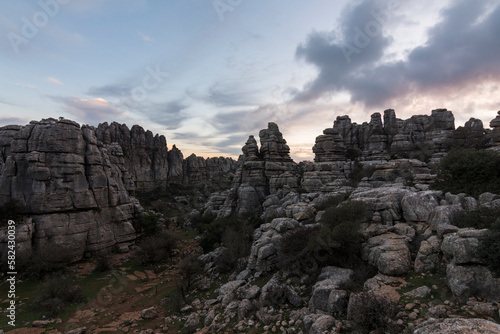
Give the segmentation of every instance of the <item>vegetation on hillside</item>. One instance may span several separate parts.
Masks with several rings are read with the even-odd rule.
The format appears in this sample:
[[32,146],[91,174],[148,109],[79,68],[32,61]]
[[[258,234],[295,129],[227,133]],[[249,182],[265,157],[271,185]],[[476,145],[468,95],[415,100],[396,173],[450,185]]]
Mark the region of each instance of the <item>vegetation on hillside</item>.
[[452,149],[441,161],[438,168],[438,176],[433,188],[447,192],[456,193],[465,193],[472,196],[477,197],[482,193],[489,192],[500,194],[500,154],[494,151],[470,149]]

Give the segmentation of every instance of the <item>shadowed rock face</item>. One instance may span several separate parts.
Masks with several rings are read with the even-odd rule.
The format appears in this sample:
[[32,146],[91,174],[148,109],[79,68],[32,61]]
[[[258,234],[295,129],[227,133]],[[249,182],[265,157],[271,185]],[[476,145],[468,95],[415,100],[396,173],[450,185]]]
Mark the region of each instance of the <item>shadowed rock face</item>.
[[226,217],[234,214],[240,217],[249,217],[261,215],[262,207],[262,203],[267,195],[276,193],[281,189],[298,189],[300,181],[298,166],[289,156],[290,149],[278,128],[277,124],[270,122],[267,129],[264,129],[259,132],[261,146],[260,151],[254,136],[250,136],[242,150],[244,154],[243,159],[243,165],[238,169],[234,178],[232,187],[224,204],[220,209],[219,216]]
[[142,127],[135,125],[129,130],[125,124],[121,125],[115,122],[109,125],[106,123],[100,124],[95,131],[97,139],[105,145],[110,145],[115,142],[122,148],[124,159],[125,168],[131,173],[137,188],[143,191],[150,191],[158,187],[166,187],[168,182],[169,166],[167,143],[165,137],[157,134],[154,137],[151,131],[145,131]]
[[18,223],[17,227],[24,232],[25,246],[18,255],[20,260],[27,257],[33,248],[42,257],[53,262],[72,262],[81,259],[86,252],[93,252],[111,248],[115,246],[125,248],[135,240],[135,232],[131,222],[136,214],[142,210],[138,202],[130,195],[135,188],[132,178],[125,166],[125,161],[121,147],[116,144],[104,145],[98,141],[93,128],[86,126],[80,127],[77,123],[67,120],[47,119],[17,128],[7,127],[0,130],[2,140],[0,205],[14,200],[30,218]]
[[[315,162],[343,161],[349,159],[354,155],[369,160],[389,159],[393,157],[408,157],[414,150],[425,150],[431,153],[447,152],[453,146],[460,146],[471,147],[483,145],[490,139],[480,120],[472,118],[462,127],[455,129],[454,118],[452,112],[445,109],[437,109],[432,111],[430,116],[426,115],[417,115],[405,120],[398,119],[393,109],[384,110],[383,123],[381,113],[373,113],[370,122],[359,125],[351,122],[349,116],[338,116],[332,128],[324,130],[323,135],[317,137],[313,151],[315,155]],[[495,118],[492,124],[500,127],[500,119],[497,123]]]
[[[75,262],[86,254],[116,248],[124,252],[136,240],[136,234],[132,224],[136,216],[143,210],[133,195],[135,190],[146,191],[168,187],[169,183],[209,182],[214,175],[228,177],[236,168],[237,162],[229,158],[201,158],[193,155],[184,160],[181,152],[175,146],[168,152],[165,137],[153,134],[136,125],[129,130],[127,126],[116,123],[102,124],[97,127],[83,126],[69,120],[47,119],[24,126],[8,126],[0,128],[0,207],[14,200],[28,218],[23,222],[17,222],[20,236],[18,256],[20,260],[28,258],[32,250],[48,260],[56,262]],[[6,231],[0,230],[0,249],[3,261],[6,254],[2,250],[6,245]]]

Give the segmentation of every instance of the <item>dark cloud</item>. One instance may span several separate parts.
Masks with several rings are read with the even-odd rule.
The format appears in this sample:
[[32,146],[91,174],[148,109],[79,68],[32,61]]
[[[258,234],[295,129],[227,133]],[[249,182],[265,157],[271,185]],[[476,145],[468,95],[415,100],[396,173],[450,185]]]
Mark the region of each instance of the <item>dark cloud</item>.
[[204,99],[205,101],[218,107],[232,107],[253,106],[259,104],[257,91],[253,90],[238,82],[226,82],[222,83],[217,83],[211,86],[208,90],[207,95]]
[[179,128],[184,120],[185,120],[189,117],[184,110],[189,107],[179,101],[169,101],[171,102],[160,103],[145,105],[141,108],[140,112],[147,116],[150,120],[165,127],[167,129],[171,130]]
[[120,98],[127,97],[131,95],[131,91],[134,87],[130,84],[126,83],[120,83],[118,84],[114,84],[106,85],[102,86],[92,87],[88,90],[87,94],[92,96],[101,97],[116,97]]
[[319,71],[318,76],[296,95],[294,100],[301,102],[313,100],[330,93],[350,92],[352,102],[361,102],[370,107],[383,107],[388,101],[413,93],[439,94],[440,90],[471,84],[486,77],[496,79],[500,78],[500,44],[497,39],[500,34],[500,4],[488,0],[472,1],[463,0],[455,1],[441,13],[441,20],[429,30],[426,44],[411,50],[404,61],[392,62],[384,62],[384,53],[391,42],[391,38],[386,36],[382,28],[377,35],[376,22],[385,22],[396,17],[392,9],[385,3],[369,0],[364,0],[346,9],[342,16],[340,28],[330,33],[320,32],[313,32],[304,43],[297,47],[296,56],[317,67]]
[[215,143],[215,147],[218,147],[220,151],[221,150],[226,150],[231,146],[238,146],[237,150],[240,154],[241,152],[241,147],[244,146],[249,136],[248,134],[238,134],[236,135],[232,135],[223,140],[219,141]]

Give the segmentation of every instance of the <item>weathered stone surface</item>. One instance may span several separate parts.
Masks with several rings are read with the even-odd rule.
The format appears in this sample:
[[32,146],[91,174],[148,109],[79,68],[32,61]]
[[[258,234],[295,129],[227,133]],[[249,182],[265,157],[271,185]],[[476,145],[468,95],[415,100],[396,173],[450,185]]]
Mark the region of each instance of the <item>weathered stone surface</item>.
[[290,218],[276,218],[271,223],[262,225],[254,231],[252,244],[250,254],[248,261],[247,270],[252,271],[270,271],[274,269],[278,263],[279,249],[279,242],[284,234],[288,231],[292,230],[300,226],[299,222]]
[[494,278],[491,272],[486,267],[479,265],[457,265],[452,263],[447,266],[446,271],[448,283],[451,290],[456,298],[464,302],[471,296],[477,296],[486,300],[494,302],[500,302],[500,279]]
[[116,143],[120,146],[123,152],[124,164],[125,168],[131,173],[137,188],[144,191],[149,191],[159,187],[167,187],[169,170],[167,145],[165,136],[155,135],[150,131],[145,131],[142,127],[135,125],[130,129],[124,124],[119,124],[113,121],[111,124],[105,123],[100,124],[94,131],[98,140],[107,146]]
[[484,319],[475,319],[453,318],[447,318],[445,319],[430,319],[422,323],[415,329],[414,334],[493,334],[500,333],[500,325]]
[[490,127],[493,129],[492,134],[493,138],[493,142],[495,146],[500,146],[500,110],[498,113],[498,116],[490,122]]
[[44,260],[58,262],[72,262],[81,259],[86,252],[90,253],[115,247],[126,247],[135,241],[135,231],[132,226],[132,221],[142,209],[137,201],[131,195],[135,188],[134,183],[124,164],[123,153],[120,146],[116,145],[103,146],[98,140],[92,127],[84,126],[80,127],[77,123],[67,120],[46,119],[39,122],[33,122],[14,133],[7,129],[12,154],[5,158],[0,177],[0,183],[5,186],[0,194],[0,204],[2,205],[12,200],[18,203],[26,216],[31,218],[31,223],[19,224],[20,247],[17,255],[21,258],[27,258],[31,251],[39,254]]
[[486,236],[488,234],[488,230],[463,229],[458,231],[458,233],[447,234],[444,238],[441,247],[441,249],[444,255],[452,259],[455,264],[481,264],[482,262],[478,256],[479,238]]
[[321,311],[330,314],[342,314],[346,311],[349,293],[346,290],[351,282],[354,274],[352,270],[334,267],[324,267],[318,278],[318,282],[313,287],[311,297],[309,303],[309,310],[314,313]]
[[253,135],[249,138],[246,144],[242,149],[244,153],[244,160],[240,168],[236,171],[231,189],[226,201],[219,211],[218,217],[226,217],[235,214],[239,217],[261,216],[262,212],[262,205],[268,195],[278,194],[282,197],[291,192],[298,190],[300,183],[300,176],[297,164],[290,158],[289,153],[290,149],[285,140],[277,125],[272,122],[268,124],[268,128],[264,129],[259,132],[261,147],[259,152],[256,151],[257,145]]
[[377,267],[381,273],[388,275],[400,275],[408,273],[412,267],[411,256],[406,237],[391,233],[388,233],[370,238],[363,248],[362,254],[364,260]]
[[[414,157],[421,159],[429,158],[433,153],[446,152],[453,146],[475,147],[486,143],[487,136],[481,121],[476,119],[471,119],[462,127],[455,129],[454,118],[452,112],[445,109],[432,110],[431,115],[417,115],[403,121],[397,118],[394,110],[390,109],[384,111],[383,121],[380,113],[371,114],[370,122],[361,124],[352,123],[348,116],[338,116],[334,123],[333,128],[326,129],[323,135],[317,137],[313,150],[316,162],[337,161],[358,156],[371,160],[387,159],[391,157],[401,158]],[[500,115],[489,124],[493,129],[494,145],[500,145]]]
[[438,197],[441,192],[429,191],[422,191],[424,192],[411,193],[407,195],[401,200],[401,204],[403,212],[404,219],[408,222],[427,222],[431,213],[438,204]]
[[415,272],[419,273],[423,272],[430,271],[437,269],[440,263],[440,253],[441,241],[437,236],[433,235],[429,239],[422,241],[414,263],[414,268]]

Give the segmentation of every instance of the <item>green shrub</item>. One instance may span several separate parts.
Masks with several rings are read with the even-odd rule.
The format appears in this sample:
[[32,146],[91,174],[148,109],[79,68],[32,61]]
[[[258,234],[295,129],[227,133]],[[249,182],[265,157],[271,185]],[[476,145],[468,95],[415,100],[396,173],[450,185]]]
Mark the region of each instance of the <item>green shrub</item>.
[[171,251],[176,247],[179,237],[170,231],[166,231],[155,235],[148,236],[141,239],[138,244],[139,248],[136,254],[137,259],[144,265],[153,264],[163,263],[171,257]]
[[327,209],[323,215],[320,222],[328,227],[333,228],[342,223],[359,223],[364,221],[366,212],[366,203],[359,201],[350,201],[345,201],[334,207]]
[[315,227],[300,227],[285,233],[280,240],[279,246],[281,254],[278,258],[278,267],[296,270],[303,272],[307,271],[307,269],[311,267],[310,264],[312,257],[311,253],[308,247],[310,239],[316,236],[319,229]]
[[200,241],[200,245],[205,253],[209,252],[222,245],[228,248],[216,265],[220,272],[226,272],[236,268],[237,260],[242,257],[248,255],[251,247],[252,235],[254,229],[253,224],[260,224],[260,220],[243,221],[235,218],[222,218],[216,220],[209,224],[202,226],[203,236]]
[[101,252],[96,255],[95,260],[96,258],[96,266],[94,270],[95,272],[100,273],[108,271],[112,269],[110,254],[109,252]]
[[322,211],[332,207],[336,207],[337,206],[341,203],[347,200],[350,195],[349,191],[348,193],[344,193],[329,197],[316,204],[315,207],[317,211]]
[[432,188],[453,193],[465,193],[476,197],[485,192],[490,192],[500,194],[500,163],[500,154],[494,151],[470,149],[453,149],[441,161],[438,168],[437,180]]
[[184,258],[180,261],[178,266],[181,273],[183,277],[183,283],[186,290],[189,290],[193,282],[197,275],[203,273],[203,264],[198,259],[198,255],[191,254]]
[[481,207],[477,210],[471,210],[457,211],[452,215],[451,220],[452,225],[462,228],[472,227],[479,229],[490,228],[497,218],[500,217],[500,208],[493,208]]
[[353,321],[359,326],[361,331],[365,333],[378,333],[382,334],[391,333],[400,333],[404,332],[404,327],[396,324],[393,319],[395,318],[398,311],[397,304],[383,297],[375,295],[372,291],[368,292],[362,292],[355,295],[352,302],[355,314],[350,314]]
[[152,214],[149,214],[144,216],[140,216],[136,221],[133,227],[137,230],[136,231],[141,233],[146,236],[152,235],[156,233],[158,230],[158,219],[156,215]]
[[73,284],[72,279],[62,276],[60,277],[51,277],[44,282],[40,291],[41,295],[33,302],[31,306],[35,311],[44,312],[46,316],[54,317],[64,311],[68,305],[80,303],[84,302],[86,299],[80,286]]
[[373,166],[368,165],[366,167],[357,160],[355,160],[352,167],[351,173],[350,173],[347,185],[349,186],[356,187],[364,177],[371,177],[375,171],[377,169]]
[[498,277],[500,277],[500,220],[498,217],[495,222],[490,226],[490,232],[488,236],[480,240],[480,243],[478,251],[479,255],[487,264],[490,270]]

